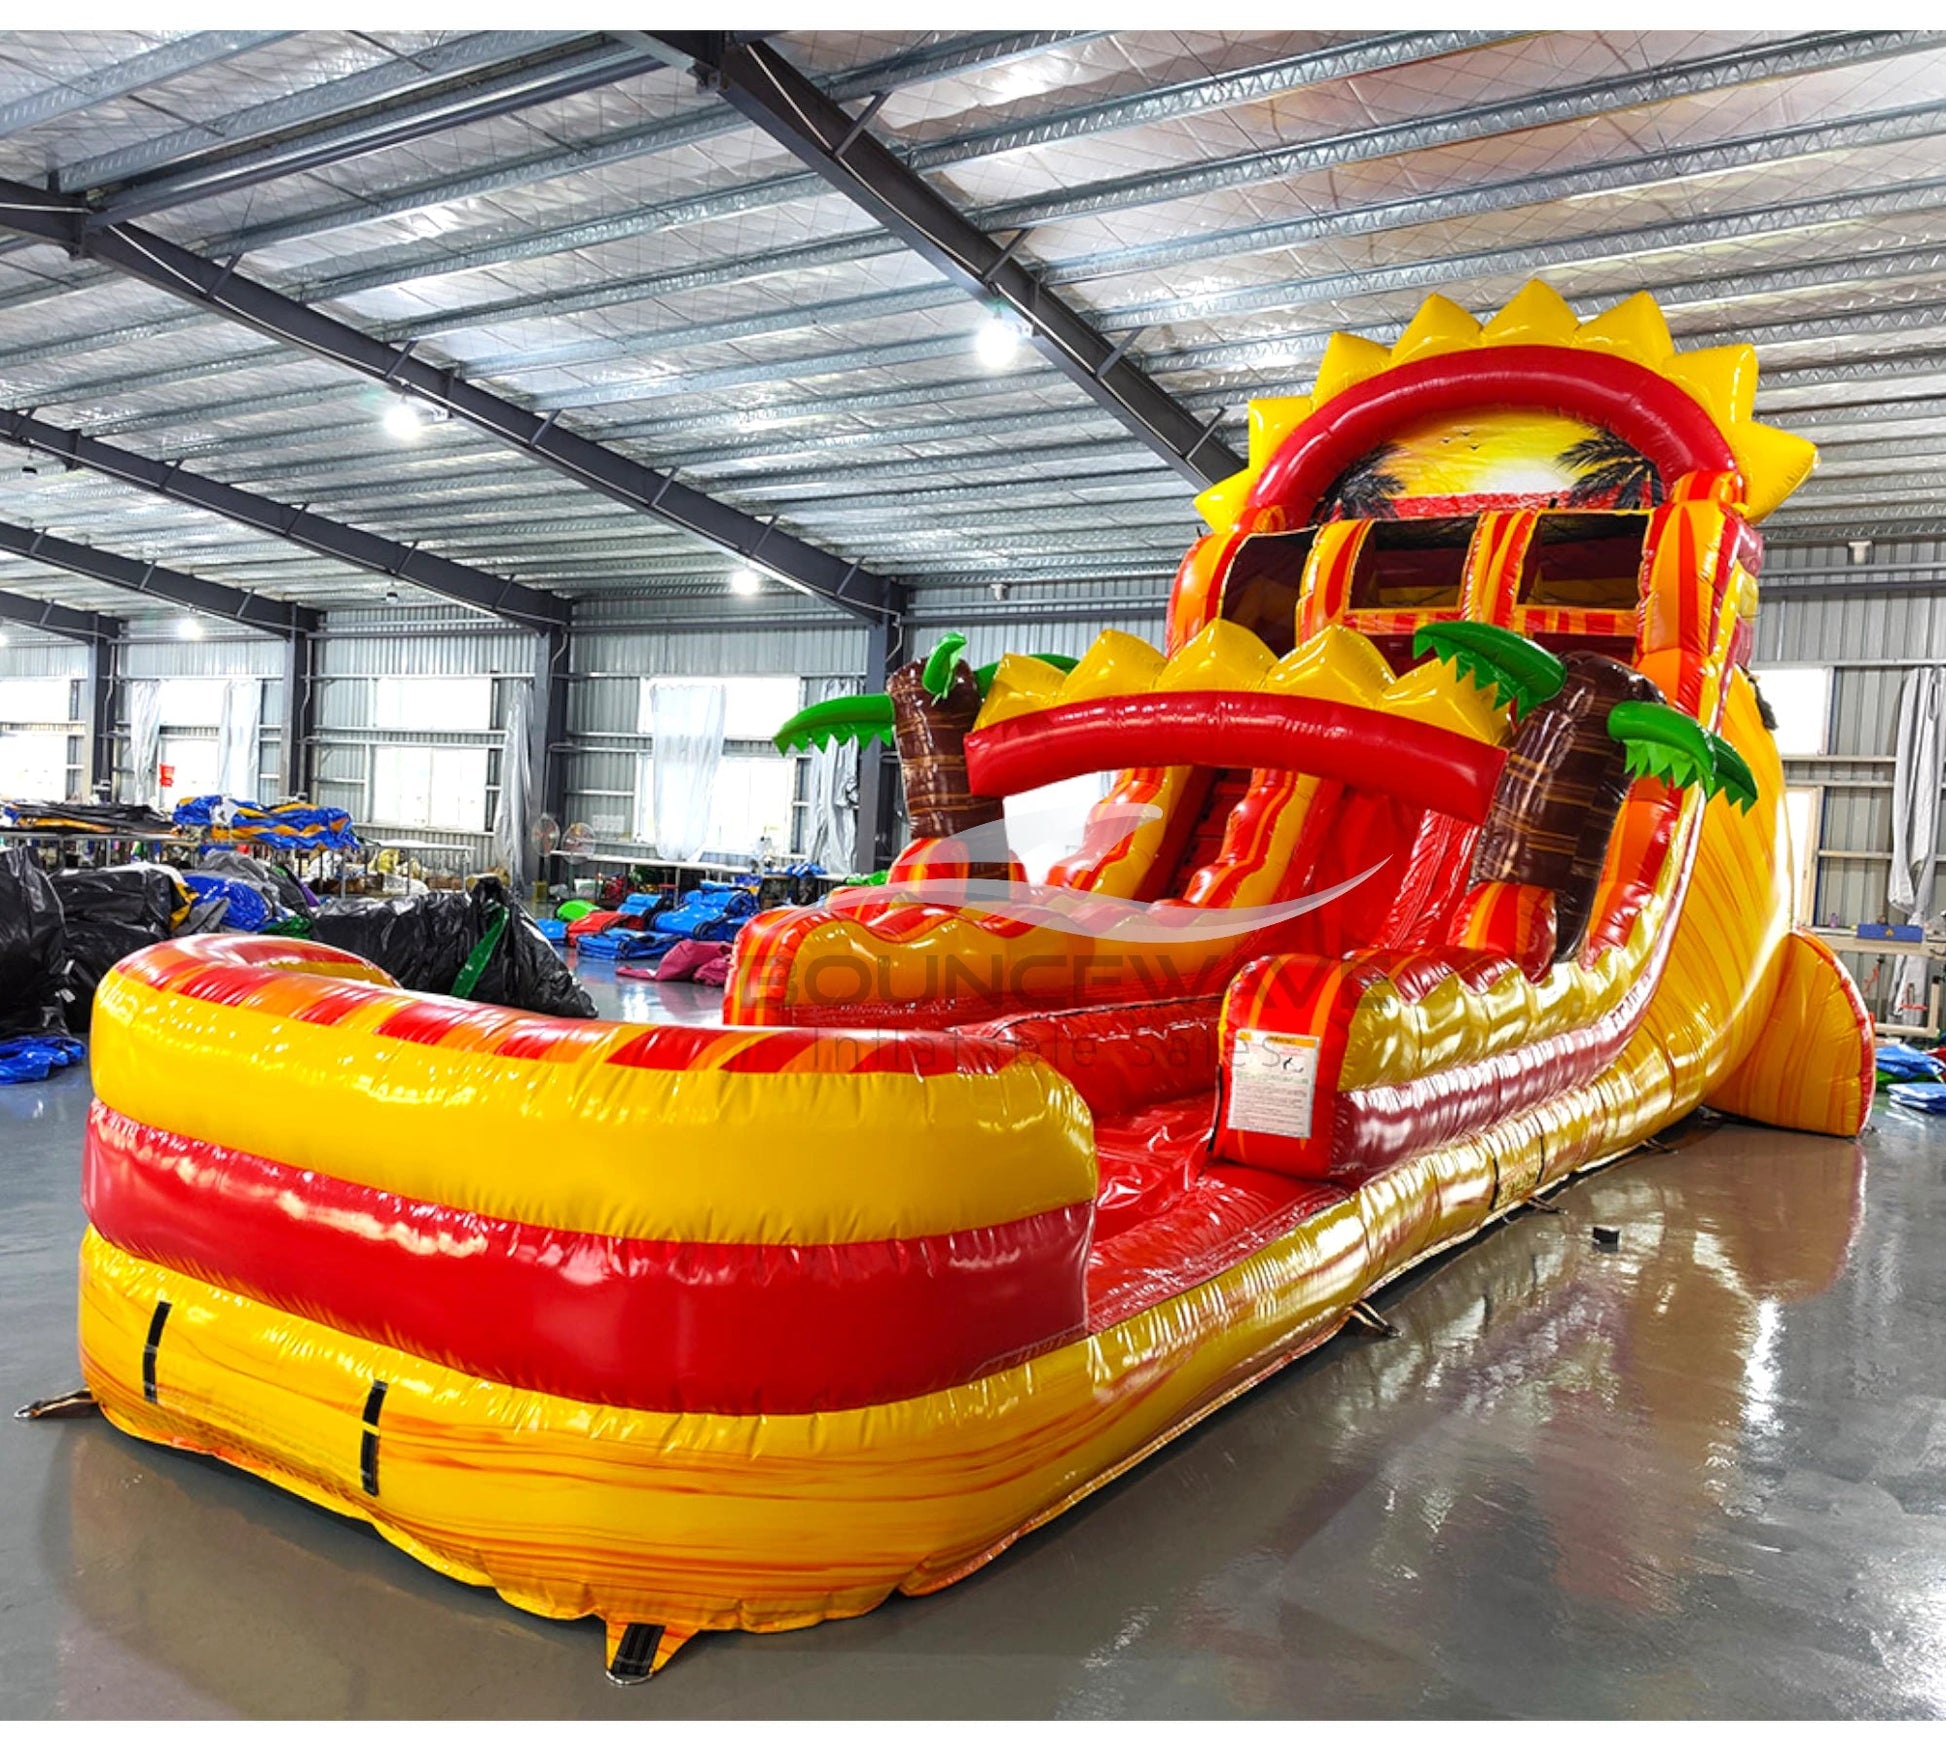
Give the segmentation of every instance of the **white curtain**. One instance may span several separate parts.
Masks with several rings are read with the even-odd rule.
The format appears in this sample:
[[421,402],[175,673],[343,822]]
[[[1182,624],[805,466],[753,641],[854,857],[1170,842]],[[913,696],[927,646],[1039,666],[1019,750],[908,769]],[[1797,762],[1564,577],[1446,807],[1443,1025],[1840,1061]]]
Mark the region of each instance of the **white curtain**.
[[[834,873],[852,873],[861,867],[854,861],[858,791],[858,748],[853,744],[832,744],[811,749],[809,772],[809,819],[804,855]],[[875,745],[870,751],[875,758],[878,752]]]
[[253,678],[230,681],[224,690],[219,727],[219,790],[224,797],[256,802],[260,779],[259,740],[261,717],[262,681]]
[[160,806],[160,774],[161,684],[157,679],[130,681],[129,688],[131,734],[130,739],[131,795],[127,800],[137,805]]
[[494,860],[505,868],[511,881],[522,884],[529,853],[529,836],[534,814],[533,777],[530,745],[534,683],[530,678],[508,680],[500,768],[500,782],[492,834]]
[[658,681],[651,684],[652,773],[655,846],[660,855],[681,860],[695,859],[705,847],[711,819],[715,781],[723,753],[726,695],[721,683]]
[[[1933,898],[1942,779],[1946,774],[1946,669],[1933,667],[1912,670],[1902,688],[1898,715],[1893,782],[1893,857],[1888,889],[1888,907],[1905,915],[1907,922],[1925,926],[1935,913]],[[1904,1020],[1923,1020],[1927,1011],[1929,969],[1923,956],[1901,958],[1895,972],[1894,1003]]]

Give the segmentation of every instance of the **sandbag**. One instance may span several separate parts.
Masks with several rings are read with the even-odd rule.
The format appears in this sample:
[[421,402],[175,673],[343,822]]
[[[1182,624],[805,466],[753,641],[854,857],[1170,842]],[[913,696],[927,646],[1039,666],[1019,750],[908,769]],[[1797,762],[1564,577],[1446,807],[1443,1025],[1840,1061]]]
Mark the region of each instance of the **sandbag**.
[[495,878],[481,877],[469,893],[439,891],[398,899],[343,899],[326,901],[314,918],[313,939],[372,960],[408,989],[446,994],[456,991],[475,950],[488,940],[497,913],[506,919],[482,965],[475,969],[463,994],[479,1001],[551,1015],[592,1019],[596,1013],[593,999],[571,975],[533,921]]
[[33,852],[23,845],[0,850],[0,1038],[63,1032],[62,976],[69,958],[62,909],[53,884]]

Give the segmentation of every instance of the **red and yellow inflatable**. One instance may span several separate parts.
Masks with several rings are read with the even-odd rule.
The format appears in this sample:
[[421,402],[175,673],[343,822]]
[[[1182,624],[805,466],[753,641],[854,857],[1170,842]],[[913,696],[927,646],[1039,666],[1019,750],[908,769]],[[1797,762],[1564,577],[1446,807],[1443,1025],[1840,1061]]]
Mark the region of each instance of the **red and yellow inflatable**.
[[[1538,284],[1485,325],[1435,297],[1393,346],[1334,338],[1312,397],[1253,406],[1250,468],[1198,501],[1213,527],[1182,564],[1164,652],[1110,632],[1075,666],[1017,656],[976,674],[949,644],[858,711],[816,707],[789,734],[896,736],[917,837],[885,886],[762,917],[741,938],[722,1028],[565,1022],[400,991],[355,957],[281,939],[191,939],[142,951],[105,978],[97,1000],[80,1333],[87,1381],[111,1419],[134,1434],[214,1454],[375,1527],[416,1557],[543,1615],[603,1617],[613,1676],[643,1678],[698,1629],[795,1627],[949,1584],[1338,1328],[1371,1290],[1566,1175],[1619,1155],[1702,1102],[1774,1124],[1850,1135],[1872,1095],[1870,1028],[1842,968],[1790,920],[1780,764],[1746,674],[1763,516],[1809,471],[1811,447],[1751,420],[1751,349],[1679,353],[1646,296],[1584,323]],[[1074,854],[1030,887],[1005,842],[1003,799],[1082,772],[1121,771]]]

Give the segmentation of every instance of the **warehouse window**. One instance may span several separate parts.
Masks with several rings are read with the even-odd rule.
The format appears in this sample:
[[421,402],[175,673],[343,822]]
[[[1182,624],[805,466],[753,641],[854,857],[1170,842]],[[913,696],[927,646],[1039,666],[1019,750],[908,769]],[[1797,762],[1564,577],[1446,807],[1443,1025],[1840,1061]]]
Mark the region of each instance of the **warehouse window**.
[[[722,686],[725,697],[725,742],[751,741],[768,743],[783,723],[798,711],[802,696],[802,679],[796,675],[764,676],[661,677],[686,684]],[[637,729],[641,734],[653,735],[651,680],[641,682]]]
[[487,831],[488,749],[427,745],[376,745],[372,750],[370,821],[381,826],[480,832]]
[[1775,736],[1779,754],[1788,757],[1818,757],[1828,751],[1834,670],[1824,665],[1753,666],[1750,673],[1777,721]]
[[492,728],[492,677],[487,675],[458,676],[383,676],[376,681],[373,727],[388,730],[427,731],[485,731]]
[[68,795],[68,736],[64,733],[45,731],[0,731],[0,798],[23,800],[65,800]]
[[68,678],[0,678],[0,725],[46,725],[67,723],[72,719],[71,690]]
[[[712,789],[712,812],[705,857],[754,858],[768,839],[770,854],[781,856],[793,849],[797,762],[781,758],[727,756],[720,762]],[[656,844],[653,799],[653,756],[638,761],[634,809],[634,841],[647,845]]]
[[159,721],[166,726],[216,729],[220,723],[227,680],[222,677],[199,677],[173,676],[158,680]]

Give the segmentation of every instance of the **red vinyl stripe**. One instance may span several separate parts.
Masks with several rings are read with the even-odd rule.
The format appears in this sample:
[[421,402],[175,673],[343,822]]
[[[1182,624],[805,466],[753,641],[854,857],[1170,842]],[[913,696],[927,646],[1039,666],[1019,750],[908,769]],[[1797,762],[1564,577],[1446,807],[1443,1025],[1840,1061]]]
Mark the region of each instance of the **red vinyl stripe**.
[[[456,998],[413,993],[333,976],[334,966],[365,964],[344,956],[303,960],[301,965],[258,965],[232,952],[233,938],[195,938],[145,947],[119,964],[116,973],[187,998],[223,1006],[263,1008],[311,1025],[332,1026],[377,1003],[389,1011],[372,1032],[376,1037],[459,1052],[524,1059],[598,1057],[619,1068],[671,1071],[703,1069],[743,1075],[786,1071],[841,1075],[879,1073],[930,1077],[998,1075],[1015,1060],[999,1045],[938,1034],[880,1033],[812,1026],[786,1029],[626,1025],[544,1017]],[[827,911],[800,913],[806,930],[831,921]],[[256,938],[282,952],[314,946]]]
[[1331,701],[1261,693],[1184,691],[1089,700],[1022,714],[965,737],[969,784],[978,795],[1004,797],[1085,773],[1120,769],[1165,748],[1181,764],[1236,768],[1281,768],[1306,772],[1476,823],[1483,820],[1506,755],[1497,747],[1395,714]]
[[1343,470],[1410,423],[1483,408],[1534,408],[1588,421],[1624,440],[1652,459],[1665,483],[1693,470],[1721,473],[1735,469],[1735,458],[1711,417],[1691,396],[1652,370],[1618,357],[1543,345],[1516,345],[1440,355],[1387,370],[1335,397],[1297,428],[1263,470],[1250,495],[1242,523],[1250,524],[1254,513],[1276,508],[1286,528],[1304,524]]
[[402,1197],[138,1124],[97,1103],[91,1114],[84,1156],[83,1199],[94,1227],[121,1249],[296,1314],[515,1387],[592,1402],[656,1411],[793,1414],[894,1401],[964,1383],[1066,1341],[1085,1328],[1084,1273],[1093,1206],[1083,1203],[990,1227],[928,1237],[816,1246],[650,1242],[545,1228]]

